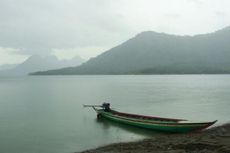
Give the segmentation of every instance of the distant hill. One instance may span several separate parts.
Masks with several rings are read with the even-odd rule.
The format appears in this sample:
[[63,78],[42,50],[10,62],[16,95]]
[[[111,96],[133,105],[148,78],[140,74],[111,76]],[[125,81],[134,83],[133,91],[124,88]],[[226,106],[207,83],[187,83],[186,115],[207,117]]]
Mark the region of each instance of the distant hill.
[[76,57],[70,60],[58,60],[55,56],[51,56],[43,57],[36,55],[32,55],[34,56],[30,56],[28,59],[21,63],[17,65],[4,65],[2,66],[2,70],[0,70],[0,76],[15,76],[26,75],[29,73],[37,71],[43,71],[51,69],[55,69],[60,68],[72,66],[77,66],[84,62],[84,60],[79,57]]
[[16,64],[5,64],[0,66],[0,71],[5,70],[11,69],[15,67],[16,66],[18,65]]
[[191,36],[180,36],[154,32],[150,31],[140,33],[133,38],[120,45],[113,48],[90,60],[79,66],[41,72],[31,73],[35,75],[64,75],[87,74],[203,74],[230,73],[230,27],[228,27],[213,33]]

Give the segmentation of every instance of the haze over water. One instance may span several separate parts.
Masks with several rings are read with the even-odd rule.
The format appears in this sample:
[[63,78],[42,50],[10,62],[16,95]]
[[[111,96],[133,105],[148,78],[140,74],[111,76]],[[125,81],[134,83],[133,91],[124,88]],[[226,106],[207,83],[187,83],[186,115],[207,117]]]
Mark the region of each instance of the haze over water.
[[121,125],[102,120],[97,120],[95,112],[91,109],[81,107],[84,104],[100,104],[103,102],[110,102],[113,108],[119,111],[141,114],[169,117],[182,118],[201,121],[207,121],[218,120],[217,125],[225,123],[229,121],[230,107],[230,75],[139,75],[135,76],[129,75],[109,75],[103,76],[33,76],[4,78],[0,78],[0,152],[9,153],[21,152],[26,153],[66,153],[84,150],[115,142],[139,140],[159,133]]

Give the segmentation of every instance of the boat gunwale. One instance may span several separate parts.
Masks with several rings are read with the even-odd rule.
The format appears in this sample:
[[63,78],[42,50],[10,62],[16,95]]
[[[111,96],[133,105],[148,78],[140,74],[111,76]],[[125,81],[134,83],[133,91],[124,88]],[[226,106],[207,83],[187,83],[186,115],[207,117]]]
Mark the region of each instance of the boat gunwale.
[[167,118],[161,117],[151,116],[143,115],[133,114],[120,112],[113,110],[112,109],[112,113],[122,116],[131,117],[143,118],[155,120],[153,119],[157,120],[162,121],[166,120],[164,121],[173,121],[177,122],[182,121],[188,121],[184,119],[179,119]]
[[172,122],[168,122],[154,121],[156,122],[152,121],[138,120],[137,120],[130,118],[124,118],[117,116],[114,115],[110,112],[105,112],[102,110],[97,110],[101,112],[98,113],[101,113],[105,115],[110,116],[121,119],[122,120],[130,121],[135,122],[137,122],[149,124],[156,124],[160,125],[173,126],[190,126],[195,125],[193,126],[198,125],[207,125],[207,127],[215,123],[216,121],[217,123],[217,120],[209,122],[195,122],[187,123],[183,123],[175,122],[177,123]]
[[[175,123],[182,121],[189,121],[185,119],[166,118],[162,117],[149,116],[145,115],[133,114],[129,113],[125,113],[113,110],[112,108],[110,111],[110,112],[117,115],[122,116],[124,116],[130,118],[136,118],[134,119],[140,118],[138,119],[143,120],[143,118],[149,119],[155,121],[159,120],[159,122],[165,122],[163,121],[168,122],[177,122]],[[96,112],[102,110],[100,111],[105,111],[102,109],[98,109],[94,107],[93,108]]]

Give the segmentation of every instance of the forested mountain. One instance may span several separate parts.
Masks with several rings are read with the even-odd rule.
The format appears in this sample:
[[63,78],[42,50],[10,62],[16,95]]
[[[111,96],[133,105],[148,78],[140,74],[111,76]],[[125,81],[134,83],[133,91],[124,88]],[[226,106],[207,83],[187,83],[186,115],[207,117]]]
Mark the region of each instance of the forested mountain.
[[47,71],[32,73],[36,75],[58,75],[97,74],[207,74],[226,73],[230,73],[230,27],[228,27],[213,33],[190,36],[180,36],[154,32],[151,31],[143,32],[130,39],[122,44],[111,49],[94,58],[93,58],[79,66]]

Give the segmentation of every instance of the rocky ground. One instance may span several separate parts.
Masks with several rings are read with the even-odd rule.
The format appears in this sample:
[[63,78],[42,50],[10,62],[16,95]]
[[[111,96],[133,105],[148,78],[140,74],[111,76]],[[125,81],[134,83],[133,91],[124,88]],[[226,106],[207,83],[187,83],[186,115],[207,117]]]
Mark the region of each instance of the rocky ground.
[[140,141],[136,142],[120,143],[112,144],[107,146],[103,146],[95,149],[84,151],[80,153],[230,153],[230,123],[217,127],[215,127],[205,131],[197,133],[181,134],[165,134],[159,135],[153,138]]

